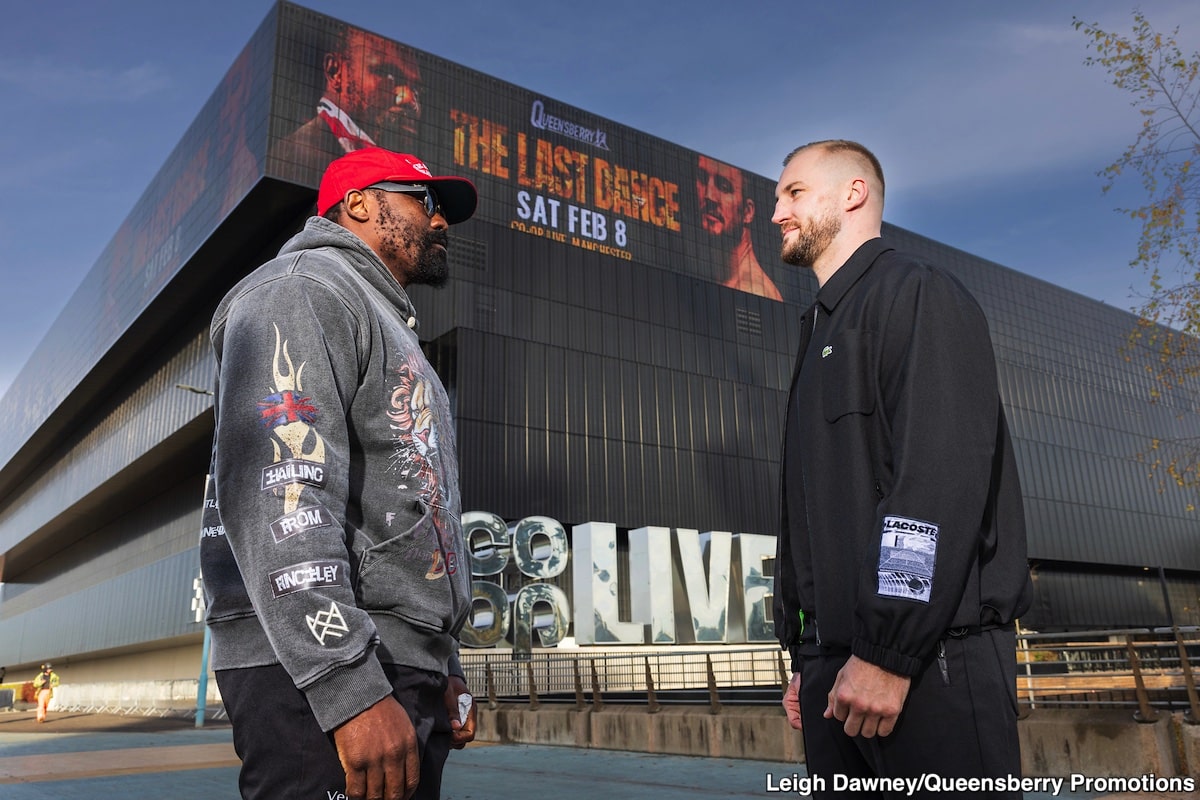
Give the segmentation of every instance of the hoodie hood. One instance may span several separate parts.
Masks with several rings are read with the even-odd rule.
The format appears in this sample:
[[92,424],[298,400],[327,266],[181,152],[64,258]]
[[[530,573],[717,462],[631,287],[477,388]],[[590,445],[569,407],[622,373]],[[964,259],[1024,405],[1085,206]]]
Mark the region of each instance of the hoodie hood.
[[417,315],[415,307],[406,292],[379,257],[363,240],[345,227],[321,217],[314,216],[309,218],[303,228],[283,245],[278,254],[283,257],[322,248],[335,248],[356,271],[397,308],[407,321],[410,328],[417,330]]

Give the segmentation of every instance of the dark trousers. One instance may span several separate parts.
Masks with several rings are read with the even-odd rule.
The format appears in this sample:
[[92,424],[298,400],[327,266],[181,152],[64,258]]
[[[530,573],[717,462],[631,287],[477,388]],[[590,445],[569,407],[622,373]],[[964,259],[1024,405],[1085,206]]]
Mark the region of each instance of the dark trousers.
[[[243,763],[239,776],[240,795],[247,800],[264,800],[282,798],[325,800],[345,796],[345,775],[331,736],[320,729],[303,693],[297,689],[281,665],[218,671],[215,676],[232,725],[235,750]],[[393,695],[410,715],[417,734],[420,756],[420,784],[414,798],[433,800],[439,798],[443,765],[449,753],[451,729],[444,699],[446,677],[433,673],[385,664],[384,669],[393,685]]]
[[[892,733],[886,737],[848,737],[840,721],[822,718],[836,675],[847,660],[847,655],[806,656],[802,662],[801,711],[808,774],[823,778],[824,792],[814,792],[815,797],[835,797],[838,777],[846,794],[851,794],[847,779],[935,775],[941,778],[967,777],[1020,778],[1021,765],[1016,723],[1015,640],[1012,631],[994,630],[945,640],[946,679],[935,658],[913,679],[904,708]],[[971,798],[1021,798],[1020,791],[968,793]],[[905,792],[862,792],[860,783],[856,798],[908,797]],[[969,796],[967,792],[920,790],[913,797]]]

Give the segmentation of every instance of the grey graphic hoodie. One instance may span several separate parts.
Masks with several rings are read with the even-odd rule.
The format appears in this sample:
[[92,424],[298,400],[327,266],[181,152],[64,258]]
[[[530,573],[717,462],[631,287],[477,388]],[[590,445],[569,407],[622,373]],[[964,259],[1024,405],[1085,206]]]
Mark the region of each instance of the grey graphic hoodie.
[[314,216],[275,258],[241,281],[221,302],[212,320],[211,339],[218,364],[212,473],[206,493],[201,558],[214,670],[282,664],[306,696],[323,730],[331,730],[392,692],[381,662],[459,674],[456,637],[470,610],[470,580],[461,527],[457,459],[447,393],[419,347],[414,310],[405,292],[366,243],[341,226]]

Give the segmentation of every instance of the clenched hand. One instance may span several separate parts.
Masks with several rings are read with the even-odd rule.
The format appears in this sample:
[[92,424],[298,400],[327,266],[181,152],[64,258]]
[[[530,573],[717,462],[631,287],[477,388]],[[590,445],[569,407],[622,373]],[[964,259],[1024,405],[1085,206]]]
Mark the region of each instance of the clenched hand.
[[823,715],[826,719],[835,718],[844,723],[845,733],[849,736],[861,735],[866,738],[889,735],[894,728],[910,688],[911,678],[888,671],[852,655],[839,672],[828,696],[828,705]]
[[409,715],[395,698],[389,695],[334,730],[334,740],[346,777],[346,794],[352,800],[409,800],[415,792],[420,780],[420,764],[417,738]]
[[469,693],[467,685],[461,677],[451,675],[448,679],[447,688],[445,694],[445,702],[450,719],[452,731],[451,746],[455,749],[461,749],[475,738],[477,711],[477,704],[473,701],[466,719],[459,719],[458,698],[460,694]]

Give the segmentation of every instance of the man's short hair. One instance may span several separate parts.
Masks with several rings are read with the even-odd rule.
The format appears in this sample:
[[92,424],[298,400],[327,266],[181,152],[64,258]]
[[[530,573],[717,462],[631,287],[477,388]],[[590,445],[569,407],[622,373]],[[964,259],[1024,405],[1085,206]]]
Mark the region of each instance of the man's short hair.
[[785,167],[798,154],[809,149],[818,148],[831,153],[852,153],[868,164],[874,173],[874,177],[878,180],[880,189],[882,195],[885,189],[883,170],[878,158],[867,148],[858,142],[842,139],[814,141],[798,147],[788,154],[782,162]]
[[344,210],[344,201],[339,201],[328,209],[326,211],[322,216],[324,218],[332,222],[340,224]]

